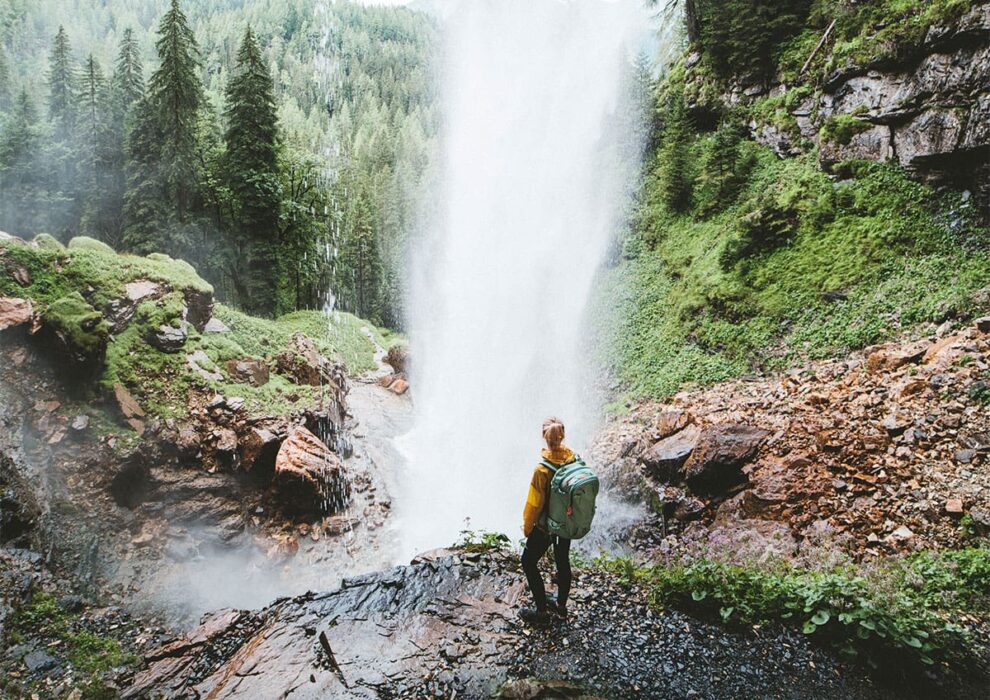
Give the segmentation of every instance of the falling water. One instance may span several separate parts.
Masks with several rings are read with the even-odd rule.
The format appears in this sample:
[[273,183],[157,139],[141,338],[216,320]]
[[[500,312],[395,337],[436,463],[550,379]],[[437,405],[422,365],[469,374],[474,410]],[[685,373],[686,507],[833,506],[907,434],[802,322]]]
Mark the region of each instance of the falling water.
[[472,528],[518,534],[528,481],[539,456],[542,419],[555,414],[567,424],[567,443],[580,450],[593,430],[598,409],[586,344],[588,303],[596,277],[615,234],[623,191],[637,164],[616,162],[622,74],[648,27],[648,14],[640,1],[562,0],[474,0],[457,4],[445,23],[443,181],[435,216],[414,255],[410,333],[414,349],[413,380],[417,424],[403,445],[411,461],[398,507],[405,554],[452,543],[469,516]]

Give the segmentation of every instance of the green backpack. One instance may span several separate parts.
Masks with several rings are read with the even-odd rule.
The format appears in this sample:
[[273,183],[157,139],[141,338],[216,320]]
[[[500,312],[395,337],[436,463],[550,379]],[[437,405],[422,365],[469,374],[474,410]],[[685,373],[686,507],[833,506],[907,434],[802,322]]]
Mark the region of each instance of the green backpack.
[[569,539],[580,539],[589,532],[596,509],[595,501],[599,490],[599,479],[580,457],[575,454],[575,460],[563,465],[556,465],[544,459],[541,463],[550,470],[553,476],[549,489],[548,508],[545,514],[545,523],[550,534]]

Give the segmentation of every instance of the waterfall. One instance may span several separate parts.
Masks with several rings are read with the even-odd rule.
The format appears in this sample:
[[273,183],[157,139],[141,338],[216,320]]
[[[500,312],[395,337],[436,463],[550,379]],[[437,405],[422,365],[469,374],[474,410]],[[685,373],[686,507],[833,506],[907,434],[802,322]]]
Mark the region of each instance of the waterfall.
[[445,109],[442,133],[442,185],[413,254],[409,322],[413,350],[412,371],[416,423],[402,445],[410,462],[396,503],[404,555],[453,543],[469,516],[471,528],[502,531],[517,540],[530,476],[540,456],[542,421],[555,414],[567,425],[567,443],[580,451],[593,431],[599,411],[587,338],[588,303],[597,274],[615,237],[623,196],[638,164],[622,158],[621,97],[622,75],[649,29],[648,14],[641,1],[473,0],[456,4],[446,19],[441,84]]

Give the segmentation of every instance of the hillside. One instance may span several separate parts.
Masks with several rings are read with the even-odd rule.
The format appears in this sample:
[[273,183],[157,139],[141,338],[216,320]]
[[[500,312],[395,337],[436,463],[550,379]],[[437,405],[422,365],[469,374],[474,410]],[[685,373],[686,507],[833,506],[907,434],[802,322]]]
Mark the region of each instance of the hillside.
[[[831,357],[947,321],[964,320],[979,312],[990,283],[990,235],[987,230],[986,161],[990,141],[983,132],[985,100],[990,7],[983,3],[933,3],[925,12],[891,8],[887,16],[870,6],[842,10],[822,1],[769,44],[754,24],[739,30],[752,40],[694,28],[690,50],[656,86],[655,151],[649,156],[631,230],[624,242],[623,261],[609,282],[617,297],[607,298],[622,307],[607,354],[615,373],[632,395],[668,396],[686,383],[707,384],[744,374],[787,367],[809,358]],[[942,114],[968,114],[952,135],[931,126]],[[840,18],[817,53],[809,37],[821,37],[832,15]],[[799,76],[796,55],[813,59]],[[715,12],[711,3],[697,1],[697,12]],[[897,19],[875,31],[880,15]],[[739,2],[737,17],[745,17],[749,3]]]

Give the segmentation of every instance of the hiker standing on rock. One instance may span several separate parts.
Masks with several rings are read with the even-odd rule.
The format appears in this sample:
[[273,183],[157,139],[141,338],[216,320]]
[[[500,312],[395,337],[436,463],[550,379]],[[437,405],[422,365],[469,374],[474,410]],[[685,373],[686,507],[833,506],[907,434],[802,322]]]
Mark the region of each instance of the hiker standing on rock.
[[[547,446],[540,452],[543,459],[534,471],[523,513],[523,531],[527,538],[522,557],[522,566],[535,601],[535,608],[522,608],[520,618],[529,623],[543,623],[549,621],[551,612],[563,619],[567,614],[566,607],[572,579],[569,555],[571,540],[579,538],[588,532],[595,510],[595,500],[598,490],[598,479],[577,455],[563,444],[565,429],[559,418],[551,417],[543,423],[543,437]],[[538,563],[552,543],[558,586],[556,601],[549,601]]]

